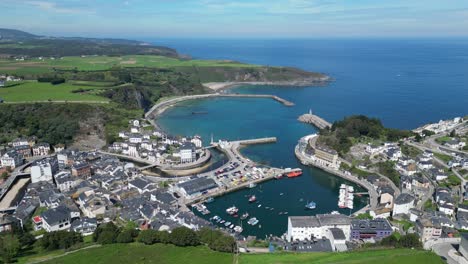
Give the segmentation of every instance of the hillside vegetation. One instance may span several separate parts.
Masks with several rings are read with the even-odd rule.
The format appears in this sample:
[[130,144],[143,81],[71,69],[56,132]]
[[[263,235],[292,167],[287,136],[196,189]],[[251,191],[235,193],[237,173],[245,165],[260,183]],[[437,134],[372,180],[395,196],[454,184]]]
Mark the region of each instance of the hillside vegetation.
[[87,136],[95,136],[103,140],[113,141],[118,131],[127,127],[129,119],[141,116],[143,111],[129,111],[112,104],[106,105],[75,104],[37,103],[35,104],[24,104],[0,105],[0,144],[8,142],[17,137],[28,136],[36,136],[39,141],[47,142],[51,144],[56,144],[60,143],[71,144],[78,135]]
[[386,141],[397,141],[403,138],[408,137],[413,135],[411,131],[388,128],[384,127],[380,120],[375,118],[371,118],[361,115],[355,115],[344,118],[343,120],[334,122],[330,130],[321,130],[319,139],[320,143],[323,143],[339,152],[341,154],[347,153],[355,141],[365,137],[372,139]]

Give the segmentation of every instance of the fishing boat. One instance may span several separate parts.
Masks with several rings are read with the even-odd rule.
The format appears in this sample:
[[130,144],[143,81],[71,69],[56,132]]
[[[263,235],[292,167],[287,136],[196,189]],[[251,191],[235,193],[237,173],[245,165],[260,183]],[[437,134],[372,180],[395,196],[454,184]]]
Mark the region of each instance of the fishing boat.
[[245,212],[247,213],[242,214],[240,218],[242,220],[247,219],[249,217],[249,213]]
[[227,221],[223,220],[222,220],[218,223],[223,224]]
[[243,231],[243,228],[239,226],[235,226],[234,229],[235,232],[240,233]]
[[231,222],[226,222],[224,225],[227,227],[231,225]]
[[231,229],[232,229],[236,226],[233,224],[232,224],[228,227]]
[[312,202],[307,203],[305,206],[306,209],[311,209],[311,210],[316,208],[316,203],[312,201]]
[[226,209],[226,213],[231,214],[229,215],[233,215],[237,213],[238,212],[238,208],[234,206],[231,207]]
[[286,169],[285,171],[285,175],[289,178],[297,177],[301,175],[302,175],[302,169],[298,168],[294,168],[296,169]]
[[248,188],[252,188],[251,189],[256,187],[258,185],[255,183],[250,183],[248,186]]
[[255,195],[253,195],[247,200],[251,203],[252,203],[256,201],[257,200]]
[[212,197],[210,197],[204,202],[208,203],[212,203],[214,200],[214,198]]
[[257,218],[253,217],[254,218],[249,219],[248,224],[253,225],[251,226],[256,226],[254,225],[258,224],[259,220]]

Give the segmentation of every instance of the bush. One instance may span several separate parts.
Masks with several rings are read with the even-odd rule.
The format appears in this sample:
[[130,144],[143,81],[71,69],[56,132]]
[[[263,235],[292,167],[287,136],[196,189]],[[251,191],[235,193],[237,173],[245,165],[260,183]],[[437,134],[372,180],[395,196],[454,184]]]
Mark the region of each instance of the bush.
[[48,250],[63,249],[67,249],[79,243],[83,242],[83,238],[81,234],[73,231],[70,232],[62,230],[63,231],[58,231],[46,233],[40,240],[40,244],[44,249]]
[[157,239],[157,235],[158,231],[150,229],[141,231],[138,236],[137,241],[143,243],[147,245],[151,245],[158,242]]
[[200,244],[200,240],[197,233],[194,231],[186,227],[179,227],[174,229],[170,235],[170,239],[171,243],[177,246],[183,246],[181,247],[188,246],[196,246]]
[[134,242],[134,238],[132,230],[128,229],[126,230],[124,230],[117,236],[116,241],[118,243],[129,243]]
[[16,257],[19,252],[20,248],[20,243],[18,239],[15,235],[11,234],[7,234],[0,237],[0,256],[1,256],[4,263],[10,263],[12,262],[14,257]]
[[93,241],[97,242],[101,244],[110,244],[115,243],[118,235],[119,235],[120,231],[118,227],[114,225],[114,223],[110,222],[109,223],[98,226],[98,227],[93,234]]
[[235,251],[236,246],[236,242],[234,238],[230,236],[224,235],[219,237],[215,240],[208,246],[213,250],[219,251],[222,252],[229,252],[231,253]]

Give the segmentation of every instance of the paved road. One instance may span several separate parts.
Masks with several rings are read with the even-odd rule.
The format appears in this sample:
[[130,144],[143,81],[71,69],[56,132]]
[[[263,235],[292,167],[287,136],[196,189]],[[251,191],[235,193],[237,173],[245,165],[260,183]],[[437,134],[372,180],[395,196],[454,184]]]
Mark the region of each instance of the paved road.
[[441,243],[433,246],[433,251],[438,255],[442,257],[446,260],[448,264],[458,264],[458,261],[455,260],[449,256],[448,252],[453,249],[455,249],[454,245],[450,243]]

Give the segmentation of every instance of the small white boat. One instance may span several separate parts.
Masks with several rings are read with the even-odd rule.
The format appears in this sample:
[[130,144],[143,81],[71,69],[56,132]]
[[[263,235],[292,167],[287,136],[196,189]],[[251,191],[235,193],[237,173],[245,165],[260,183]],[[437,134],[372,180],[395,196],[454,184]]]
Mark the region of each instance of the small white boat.
[[259,204],[258,207],[259,208],[263,205]]

